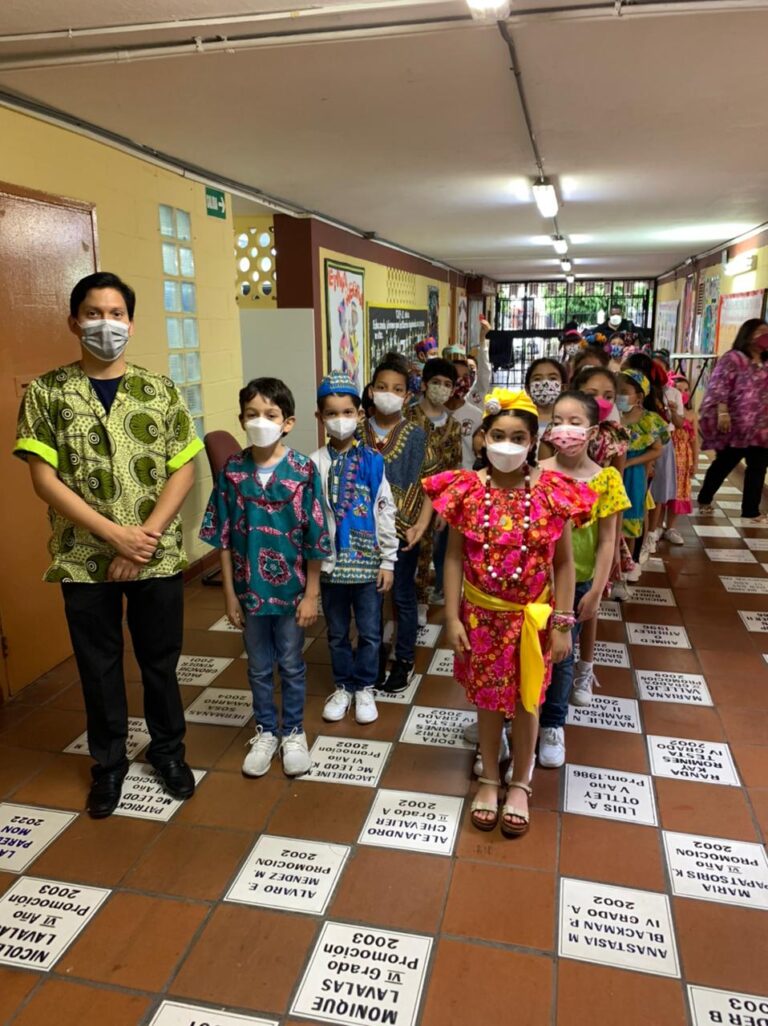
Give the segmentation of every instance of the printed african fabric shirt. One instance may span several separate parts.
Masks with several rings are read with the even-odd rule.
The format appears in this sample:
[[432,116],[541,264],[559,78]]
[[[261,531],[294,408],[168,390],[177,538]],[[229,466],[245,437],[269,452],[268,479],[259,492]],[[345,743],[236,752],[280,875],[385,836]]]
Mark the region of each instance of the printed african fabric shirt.
[[[172,380],[128,363],[109,414],[78,362],[52,371],[32,381],[26,389],[20,410],[14,454],[25,460],[33,454],[55,468],[62,482],[105,518],[124,526],[140,526],[149,517],[169,477],[204,448],[195,431],[193,421]],[[106,582],[108,567],[117,554],[105,541],[50,508],[51,538],[48,546],[52,561],[43,578],[48,582]],[[150,563],[140,569],[139,579],[172,576],[188,565],[183,548],[181,519],[177,516],[165,531]]]
[[262,484],[250,447],[230,457],[218,477],[204,515],[200,538],[215,548],[231,550],[235,592],[245,612],[250,615],[285,615],[293,613],[301,600],[306,583],[306,560],[324,560],[332,552],[323,506],[322,481],[311,458],[289,448],[266,483]]
[[379,437],[367,420],[358,431],[358,437],[368,446],[381,454],[385,462],[387,479],[390,485],[397,510],[396,519],[397,536],[404,540],[406,530],[417,522],[423,506],[425,494],[422,488],[421,479],[436,473],[433,458],[428,448],[425,432],[409,420],[401,419],[385,437]]
[[433,473],[456,469],[462,466],[462,431],[460,423],[446,411],[446,418],[444,423],[437,425],[428,416],[420,403],[406,411],[406,418],[424,431],[427,437],[428,454]]

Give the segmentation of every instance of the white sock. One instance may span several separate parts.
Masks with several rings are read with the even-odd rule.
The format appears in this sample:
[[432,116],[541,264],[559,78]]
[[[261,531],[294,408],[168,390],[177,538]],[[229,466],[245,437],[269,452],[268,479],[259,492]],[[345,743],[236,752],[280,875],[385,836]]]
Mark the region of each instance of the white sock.
[[579,675],[585,675],[593,671],[593,662],[589,661],[579,660],[576,665],[576,669]]

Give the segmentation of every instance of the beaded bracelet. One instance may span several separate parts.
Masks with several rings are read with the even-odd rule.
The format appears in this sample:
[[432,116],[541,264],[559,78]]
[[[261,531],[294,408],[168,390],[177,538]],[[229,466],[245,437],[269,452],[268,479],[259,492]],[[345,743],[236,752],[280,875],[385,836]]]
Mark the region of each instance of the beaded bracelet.
[[552,615],[552,629],[565,633],[570,632],[576,623],[576,615],[571,611],[563,611],[555,610]]

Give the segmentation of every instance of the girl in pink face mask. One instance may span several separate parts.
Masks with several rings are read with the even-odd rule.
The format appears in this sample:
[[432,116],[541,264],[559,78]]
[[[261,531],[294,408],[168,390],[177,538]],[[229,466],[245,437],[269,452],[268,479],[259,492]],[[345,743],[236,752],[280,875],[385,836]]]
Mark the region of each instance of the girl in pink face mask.
[[[542,469],[555,471],[587,485],[596,494],[590,522],[572,532],[576,585],[574,608],[578,616],[573,638],[574,643],[586,625],[595,623],[600,603],[614,567],[621,512],[630,506],[620,473],[611,466],[602,468],[588,455],[588,447],[599,431],[599,408],[595,397],[576,391],[564,392],[554,405],[549,443],[556,451],[553,457],[542,462]],[[552,680],[540,717],[539,759],[542,765],[557,767],[565,762],[564,728],[569,701],[578,706],[587,706],[591,703],[593,678],[593,657],[581,643],[580,660],[576,665],[572,655],[554,666]]]

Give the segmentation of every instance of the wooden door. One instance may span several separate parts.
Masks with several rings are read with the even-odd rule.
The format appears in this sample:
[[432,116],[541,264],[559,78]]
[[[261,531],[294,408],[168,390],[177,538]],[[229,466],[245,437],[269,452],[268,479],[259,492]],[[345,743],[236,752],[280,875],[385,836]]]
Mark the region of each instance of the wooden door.
[[0,628],[3,636],[0,681],[3,696],[13,695],[71,654],[59,587],[40,580],[48,562],[47,545],[49,534],[47,510],[33,492],[26,464],[11,455],[19,406],[26,384],[41,373],[78,358],[79,346],[67,326],[69,292],[79,279],[97,269],[95,221],[92,206],[32,192],[0,183],[0,567]]

